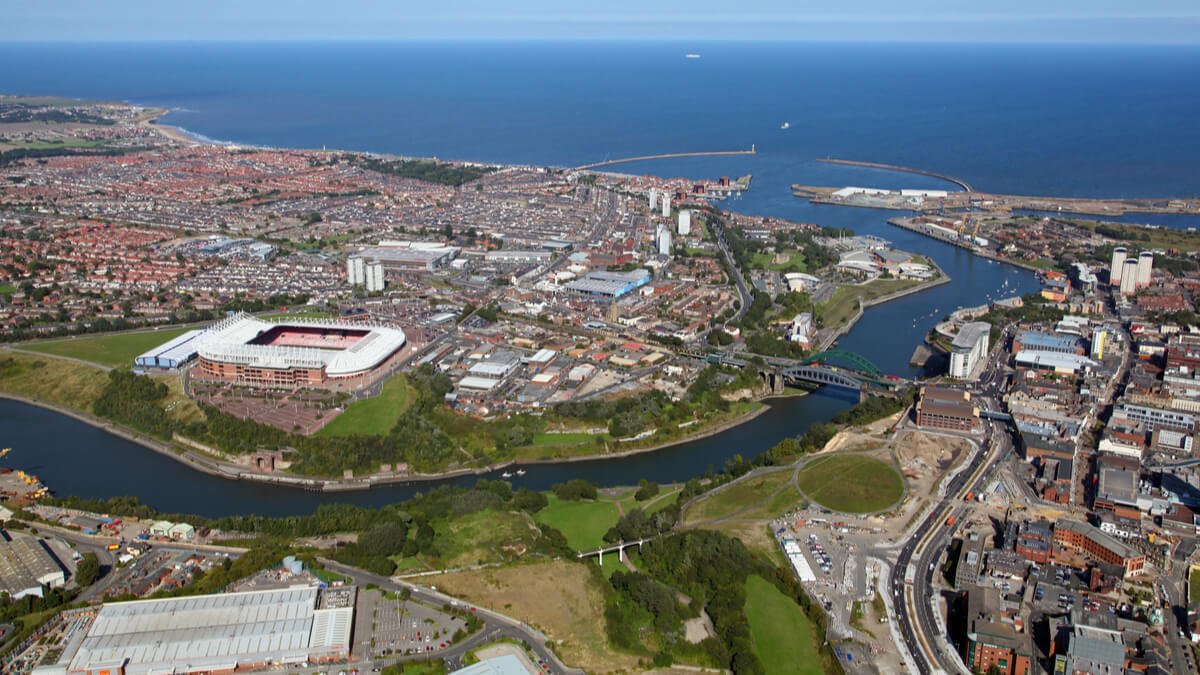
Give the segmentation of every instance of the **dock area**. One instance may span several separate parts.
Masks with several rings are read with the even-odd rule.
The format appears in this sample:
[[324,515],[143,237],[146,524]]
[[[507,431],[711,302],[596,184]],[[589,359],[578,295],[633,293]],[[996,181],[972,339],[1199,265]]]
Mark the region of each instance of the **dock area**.
[[1107,199],[1067,198],[933,190],[895,190],[849,187],[809,186],[794,184],[792,188],[794,196],[819,204],[930,213],[972,210],[1002,212],[1006,213],[1018,210],[1117,218],[1127,213],[1148,213],[1200,215],[1200,199],[1167,198],[1159,199]]
[[968,193],[973,191],[971,185],[962,180],[948,175],[915,168],[887,164],[830,158],[816,159],[816,161],[826,163],[869,168],[908,173],[932,177],[956,184]]

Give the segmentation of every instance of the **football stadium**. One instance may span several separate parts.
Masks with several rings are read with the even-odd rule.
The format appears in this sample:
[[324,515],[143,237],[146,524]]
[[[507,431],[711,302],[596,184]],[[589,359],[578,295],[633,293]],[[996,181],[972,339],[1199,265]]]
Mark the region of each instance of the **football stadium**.
[[326,387],[348,384],[363,386],[385,371],[392,357],[402,350],[406,341],[405,333],[398,328],[357,323],[345,323],[334,320],[290,320],[279,323],[271,323],[246,314],[237,314],[213,325],[195,340],[199,361],[193,375],[202,378],[236,382],[255,386]]

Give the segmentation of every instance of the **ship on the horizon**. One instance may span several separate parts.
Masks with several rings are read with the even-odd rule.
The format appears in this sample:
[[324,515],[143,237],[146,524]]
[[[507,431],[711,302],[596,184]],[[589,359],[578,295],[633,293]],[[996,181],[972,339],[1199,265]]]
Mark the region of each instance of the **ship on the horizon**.
[[790,122],[785,122],[781,125],[780,129],[783,130],[790,128]]
[[696,53],[689,53],[685,55],[685,58],[692,59],[697,59],[701,58],[701,55]]

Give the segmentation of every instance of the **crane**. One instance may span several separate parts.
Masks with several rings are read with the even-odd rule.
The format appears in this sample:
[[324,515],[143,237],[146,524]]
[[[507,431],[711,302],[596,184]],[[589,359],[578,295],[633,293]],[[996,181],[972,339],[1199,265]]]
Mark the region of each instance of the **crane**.
[[2,458],[10,452],[11,452],[11,448],[2,448],[4,449],[0,449],[0,458]]

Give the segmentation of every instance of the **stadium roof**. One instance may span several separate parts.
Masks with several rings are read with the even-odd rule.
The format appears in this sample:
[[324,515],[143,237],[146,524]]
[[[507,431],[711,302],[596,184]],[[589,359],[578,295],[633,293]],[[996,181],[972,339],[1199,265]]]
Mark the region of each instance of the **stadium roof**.
[[[193,672],[231,668],[240,663],[283,662],[302,662],[308,654],[348,649],[353,607],[317,610],[318,588],[294,588],[104,604],[70,661],[70,671],[75,672],[94,670],[102,665],[127,660],[124,673]],[[335,625],[334,632],[314,630],[314,622]]]
[[[261,320],[246,314],[238,314],[212,326],[197,340],[197,350],[200,356],[209,360],[236,363],[263,368],[284,369],[292,367],[323,368],[329,377],[344,377],[366,372],[377,366],[405,344],[406,336],[399,328],[348,323],[332,320],[291,320],[277,324]],[[304,328],[323,328],[331,330],[368,330],[368,334],[346,349],[336,350],[305,347],[247,344],[262,334],[279,326],[292,326]]]

